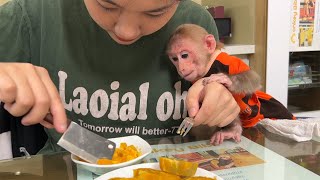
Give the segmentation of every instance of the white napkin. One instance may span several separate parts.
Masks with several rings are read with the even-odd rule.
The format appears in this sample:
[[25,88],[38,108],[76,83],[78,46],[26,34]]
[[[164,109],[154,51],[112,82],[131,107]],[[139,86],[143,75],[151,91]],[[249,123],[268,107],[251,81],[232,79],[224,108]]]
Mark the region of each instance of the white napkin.
[[266,118],[259,122],[261,125],[269,131],[276,134],[292,139],[299,142],[303,141],[307,141],[312,139],[320,142],[320,118],[311,118],[303,119],[291,120],[285,119],[273,120]]
[[11,132],[10,131],[2,133],[0,135],[0,148],[1,146],[0,153],[0,160],[7,159],[11,159],[13,157],[12,152],[11,134]]

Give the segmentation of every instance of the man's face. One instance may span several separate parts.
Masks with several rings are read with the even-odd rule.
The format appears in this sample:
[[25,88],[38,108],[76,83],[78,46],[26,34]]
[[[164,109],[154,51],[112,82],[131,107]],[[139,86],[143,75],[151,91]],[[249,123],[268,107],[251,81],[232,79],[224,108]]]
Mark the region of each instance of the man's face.
[[168,54],[169,58],[173,64],[174,64],[177,70],[179,75],[186,80],[192,82],[194,82],[199,79],[203,77],[206,73],[208,63],[210,55],[208,51],[205,48],[203,44],[198,44],[189,39],[185,38],[178,38],[180,39],[176,39],[176,41],[172,43],[170,48],[168,50]]
[[84,0],[86,6],[89,13],[95,22],[101,27],[108,32],[108,33],[118,44],[128,45],[133,43],[143,36],[151,34],[155,32],[164,26],[168,22],[175,12],[178,5],[178,0]]

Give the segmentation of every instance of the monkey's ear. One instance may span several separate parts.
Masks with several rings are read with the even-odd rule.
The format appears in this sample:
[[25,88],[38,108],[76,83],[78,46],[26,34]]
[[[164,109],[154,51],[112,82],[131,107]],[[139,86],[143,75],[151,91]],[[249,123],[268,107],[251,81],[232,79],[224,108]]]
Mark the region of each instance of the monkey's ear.
[[216,41],[213,35],[211,34],[209,34],[205,36],[205,45],[207,49],[208,49],[210,53],[213,53],[215,51],[216,47]]

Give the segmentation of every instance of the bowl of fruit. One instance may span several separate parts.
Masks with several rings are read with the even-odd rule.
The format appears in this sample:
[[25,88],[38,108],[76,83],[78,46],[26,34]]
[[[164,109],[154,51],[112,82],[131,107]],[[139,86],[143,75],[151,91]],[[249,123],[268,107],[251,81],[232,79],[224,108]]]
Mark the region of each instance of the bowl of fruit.
[[177,180],[223,180],[222,178],[212,172],[206,170],[198,167],[198,162],[190,162],[182,160],[175,159],[163,157],[159,157],[159,163],[146,163],[133,165],[121,168],[107,173],[95,179],[96,180],[112,180],[147,179],[145,180],[154,179]]
[[127,136],[115,138],[108,139],[116,143],[116,148],[112,159],[105,159],[103,158],[98,160],[97,163],[93,164],[85,161],[75,155],[71,154],[72,161],[78,165],[78,167],[88,170],[98,175],[106,173],[116,169],[128,166],[135,164],[140,163],[144,157],[151,153],[152,149],[149,143],[148,143],[143,139],[138,136],[135,135],[131,136]]

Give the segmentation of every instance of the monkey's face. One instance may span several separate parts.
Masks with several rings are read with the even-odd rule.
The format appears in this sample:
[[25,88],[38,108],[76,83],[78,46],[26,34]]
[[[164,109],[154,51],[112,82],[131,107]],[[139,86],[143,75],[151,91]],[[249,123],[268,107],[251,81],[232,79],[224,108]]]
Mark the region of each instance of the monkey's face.
[[195,82],[197,80],[201,78],[206,74],[207,68],[206,68],[209,60],[208,57],[209,57],[208,52],[205,47],[201,44],[198,44],[194,42],[190,39],[179,39],[174,42],[171,45],[168,50],[168,54],[169,58],[171,61],[175,66],[179,75],[186,80],[191,82]]

